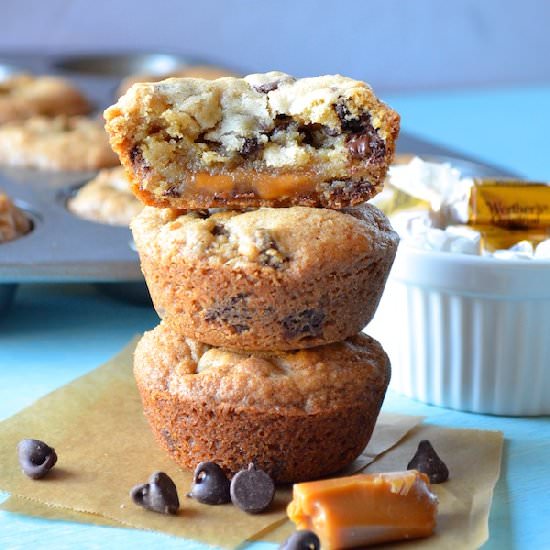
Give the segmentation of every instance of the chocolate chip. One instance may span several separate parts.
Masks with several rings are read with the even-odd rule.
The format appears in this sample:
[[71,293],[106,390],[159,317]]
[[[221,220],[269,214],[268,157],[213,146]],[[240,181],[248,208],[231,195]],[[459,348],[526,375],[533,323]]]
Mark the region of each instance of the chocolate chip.
[[269,82],[258,86],[254,86],[254,90],[258,91],[257,92],[266,94],[271,91],[276,90],[281,82],[281,80],[274,80],[276,81]]
[[294,122],[292,117],[288,115],[282,114],[278,114],[277,116],[276,114],[274,121],[276,131],[277,130],[284,130],[293,122]]
[[[354,133],[359,133],[363,132],[364,128],[364,120],[360,117],[353,117],[346,105],[340,103],[335,105],[335,110],[340,120],[341,124],[341,128],[343,132]],[[370,115],[369,118],[370,121]]]
[[307,530],[298,530],[285,540],[279,548],[279,550],[319,550],[320,546],[319,538],[313,531]]
[[343,132],[354,134],[361,134],[371,129],[374,130],[371,121],[371,117],[369,113],[365,112],[358,116],[353,116],[347,107],[341,103],[334,106],[341,123],[341,128]]
[[146,162],[143,156],[143,152],[139,146],[135,145],[130,151],[129,155],[133,170],[136,172],[141,172],[145,173],[150,172],[151,168]]
[[217,223],[212,227],[211,233],[215,236],[228,236],[230,232],[226,229],[224,225]]
[[280,250],[275,240],[269,231],[264,229],[259,229],[254,232],[254,243],[259,251],[258,260],[260,264],[278,269],[282,268],[284,264],[288,261],[288,257]]
[[136,146],[132,147],[129,154],[132,165],[141,164],[143,160],[142,152],[139,146],[135,145]]
[[163,192],[163,196],[175,198],[180,196],[179,186],[171,186]]
[[371,137],[365,134],[360,135],[356,136],[351,136],[346,145],[352,157],[355,158],[362,159],[360,158],[370,157],[375,149],[373,149],[372,145],[376,146],[376,142],[372,142]]
[[276,247],[272,247],[259,254],[258,260],[262,265],[271,267],[275,269],[281,269],[287,259]]
[[316,309],[307,309],[297,313],[294,315],[290,315],[284,318],[281,323],[284,329],[286,338],[291,339],[301,336],[305,336],[316,337],[322,334],[322,328],[326,315],[322,310]]
[[375,160],[383,159],[386,151],[384,142],[378,134],[372,124],[370,113],[364,113],[354,118],[345,104],[335,104],[335,110],[341,122],[341,127],[342,131],[350,134],[347,139],[347,147],[350,153],[353,158],[369,158]]
[[57,455],[54,449],[41,440],[29,439],[24,439],[19,442],[17,446],[18,458],[21,467],[24,474],[33,479],[39,479],[45,476],[53,467],[57,461]]
[[383,158],[385,154],[385,145],[379,138],[372,135],[372,134],[368,132],[366,133],[350,137],[346,145],[350,153],[353,158],[370,158],[374,160],[379,160]]
[[449,476],[448,468],[438,455],[428,440],[421,440],[415,454],[411,460],[407,465],[407,469],[415,469],[428,475],[430,482],[435,484],[445,482]]
[[162,472],[156,472],[151,475],[148,483],[135,486],[130,493],[133,502],[138,505],[149,510],[164,514],[169,514],[176,515],[179,509],[179,501],[176,486],[170,477],[166,474]]
[[256,155],[260,151],[262,147],[256,138],[245,138],[240,150],[240,154],[244,157],[252,157]]
[[273,500],[275,492],[275,486],[273,481],[267,473],[258,469],[251,463],[248,468],[237,473],[231,480],[230,492],[232,503],[247,513],[254,514],[259,513],[266,510],[271,504]]
[[249,330],[250,330],[250,326],[244,323],[233,323],[235,324],[231,324],[231,328],[238,334],[240,334]]
[[206,310],[204,316],[205,320],[210,322],[215,321],[220,321],[228,325],[238,334],[249,330],[249,326],[247,322],[251,320],[251,315],[246,303],[248,295],[244,293],[239,293],[220,305]]
[[332,203],[335,207],[340,208],[364,202],[366,196],[373,196],[375,187],[371,182],[364,180],[334,180],[323,184],[323,192],[326,197],[328,202]]
[[194,473],[192,489],[188,496],[189,496],[204,504],[213,505],[225,504],[231,501],[230,488],[230,482],[221,467],[214,462],[200,462],[196,468]]
[[324,146],[326,141],[327,132],[325,130],[327,127],[317,123],[311,124],[306,124],[299,127],[298,130],[302,137],[302,143],[306,144],[318,149]]
[[192,212],[200,219],[207,219],[210,217],[211,213],[209,209],[202,209],[198,210],[193,210]]

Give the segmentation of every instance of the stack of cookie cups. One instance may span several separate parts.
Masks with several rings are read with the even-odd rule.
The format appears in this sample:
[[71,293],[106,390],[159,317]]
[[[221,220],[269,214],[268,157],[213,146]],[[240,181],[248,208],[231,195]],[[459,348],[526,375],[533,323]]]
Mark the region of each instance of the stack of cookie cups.
[[354,208],[339,210],[301,206],[248,208],[239,210],[206,208],[185,211],[147,205],[131,225],[142,268],[154,305],[162,320],[159,326],[144,335],[135,351],[134,370],[145,413],[157,441],[181,467],[193,470],[200,461],[215,461],[231,475],[253,463],[281,483],[306,481],[337,472],[362,453],[372,433],[390,378],[390,362],[379,343],[361,332],[375,314],[399,241],[384,215],[366,202]]

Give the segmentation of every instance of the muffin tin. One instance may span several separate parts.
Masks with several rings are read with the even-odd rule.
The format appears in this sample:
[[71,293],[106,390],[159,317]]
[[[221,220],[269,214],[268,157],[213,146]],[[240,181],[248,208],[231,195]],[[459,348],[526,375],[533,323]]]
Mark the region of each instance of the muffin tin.
[[[94,177],[95,172],[50,172],[0,166],[0,187],[32,219],[34,226],[30,233],[11,242],[0,244],[0,310],[9,306],[16,284],[28,282],[92,282],[108,284],[103,289],[112,295],[138,302],[147,301],[147,294],[129,229],[80,219],[66,209],[67,198],[79,187]],[[163,73],[176,67],[205,62],[183,56],[156,54],[128,54],[72,56],[20,55],[0,55],[0,79],[18,71],[38,74],[53,74],[69,78],[84,91],[93,103],[98,115],[117,99],[115,91],[122,78],[133,73]],[[456,158],[450,151],[402,133],[398,145],[398,152],[423,155],[441,161],[448,160],[466,174],[485,175],[511,175],[500,169]]]

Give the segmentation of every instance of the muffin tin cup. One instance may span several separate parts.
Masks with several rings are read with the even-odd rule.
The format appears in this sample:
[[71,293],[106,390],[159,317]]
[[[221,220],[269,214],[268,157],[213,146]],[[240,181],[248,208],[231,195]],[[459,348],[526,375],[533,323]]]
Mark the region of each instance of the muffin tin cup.
[[52,65],[57,69],[72,74],[84,74],[102,77],[111,76],[120,78],[136,74],[144,74],[161,75],[192,65],[204,64],[204,62],[196,58],[177,54],[128,52],[130,53],[107,53],[103,54],[87,53],[65,56],[56,59]]
[[550,345],[548,329],[550,323],[550,261],[505,261],[492,258],[423,251],[402,247],[399,251],[378,311],[367,331],[383,344],[392,360],[393,372],[391,387],[401,393],[429,404],[478,413],[512,416],[533,416],[550,414]]

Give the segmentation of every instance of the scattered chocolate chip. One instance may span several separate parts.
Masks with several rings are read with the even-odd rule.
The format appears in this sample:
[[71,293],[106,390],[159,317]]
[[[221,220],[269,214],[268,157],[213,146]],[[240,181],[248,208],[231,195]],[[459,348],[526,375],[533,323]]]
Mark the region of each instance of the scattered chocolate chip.
[[246,303],[248,295],[243,293],[239,293],[218,306],[207,309],[204,316],[205,320],[210,322],[215,321],[220,321],[228,325],[238,334],[248,330],[250,326],[246,323],[251,320],[251,315]]
[[273,481],[267,473],[258,469],[251,463],[247,469],[239,472],[232,478],[230,488],[231,499],[234,505],[246,512],[252,514],[259,513],[266,510],[271,504],[273,500],[275,492],[275,486]]
[[291,339],[298,337],[316,337],[321,335],[323,325],[326,315],[322,310],[316,309],[307,309],[292,315],[286,316],[281,322],[285,332],[285,337]]
[[279,550],[320,550],[320,543],[319,538],[313,531],[307,530],[297,530],[285,540],[279,548]]
[[33,479],[39,479],[45,476],[53,467],[57,461],[57,455],[54,449],[41,440],[29,439],[24,439],[19,442],[17,446],[18,458],[21,467],[24,474]]
[[438,455],[428,440],[421,440],[415,454],[411,460],[407,465],[407,469],[415,469],[428,475],[430,482],[435,484],[445,482],[449,476],[448,468]]
[[171,478],[166,474],[162,472],[156,472],[151,475],[148,483],[138,485],[133,488],[130,493],[133,502],[138,505],[149,510],[164,514],[177,514],[179,507],[179,500],[176,487]]
[[230,482],[221,467],[216,462],[200,462],[196,468],[194,473],[192,489],[188,496],[191,497],[204,504],[213,505],[225,504],[231,501],[230,488]]
[[240,154],[244,157],[252,157],[256,155],[260,151],[262,147],[256,138],[245,138],[240,150]]
[[276,90],[281,82],[281,80],[274,80],[276,81],[269,82],[258,86],[254,86],[254,90],[258,91],[257,92],[266,94],[271,91]]

